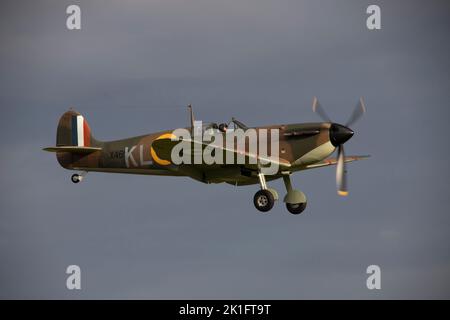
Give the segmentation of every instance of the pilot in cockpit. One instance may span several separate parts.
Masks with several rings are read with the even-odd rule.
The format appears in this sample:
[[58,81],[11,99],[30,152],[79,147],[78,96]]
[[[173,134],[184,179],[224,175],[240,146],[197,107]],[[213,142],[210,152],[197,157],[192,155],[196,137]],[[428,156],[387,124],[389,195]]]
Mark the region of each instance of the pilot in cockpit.
[[226,133],[228,129],[228,124],[226,123],[222,123],[219,125],[216,123],[210,123],[203,126],[204,127],[203,131],[208,131],[210,130],[215,131],[219,131],[222,133]]
[[226,133],[228,128],[228,124],[224,123],[222,123],[219,125],[219,129],[222,133]]

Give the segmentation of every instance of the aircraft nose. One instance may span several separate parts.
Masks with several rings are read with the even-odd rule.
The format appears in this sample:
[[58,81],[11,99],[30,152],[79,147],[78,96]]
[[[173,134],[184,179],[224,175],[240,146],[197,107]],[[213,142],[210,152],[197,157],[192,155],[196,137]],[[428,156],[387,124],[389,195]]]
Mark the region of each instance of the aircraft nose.
[[330,140],[332,144],[336,147],[344,143],[350,139],[353,136],[354,132],[349,128],[345,126],[339,124],[333,123],[330,128]]

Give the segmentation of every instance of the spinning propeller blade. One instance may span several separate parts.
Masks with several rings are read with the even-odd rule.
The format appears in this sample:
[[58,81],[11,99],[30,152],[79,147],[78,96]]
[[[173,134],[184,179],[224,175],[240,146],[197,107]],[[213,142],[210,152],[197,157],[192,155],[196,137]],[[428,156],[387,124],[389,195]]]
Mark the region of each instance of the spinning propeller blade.
[[315,97],[314,97],[312,106],[313,112],[317,113],[323,120],[327,122],[331,122],[331,120],[327,114],[318,101],[319,100]]
[[361,97],[353,112],[348,120],[345,125],[346,126],[348,127],[353,124],[357,122],[360,118],[366,111],[366,110],[363,99]]
[[348,195],[347,184],[347,173],[346,169],[345,156],[344,147],[343,145],[339,145],[338,150],[338,162],[336,168],[336,179],[337,191],[340,196],[346,196]]

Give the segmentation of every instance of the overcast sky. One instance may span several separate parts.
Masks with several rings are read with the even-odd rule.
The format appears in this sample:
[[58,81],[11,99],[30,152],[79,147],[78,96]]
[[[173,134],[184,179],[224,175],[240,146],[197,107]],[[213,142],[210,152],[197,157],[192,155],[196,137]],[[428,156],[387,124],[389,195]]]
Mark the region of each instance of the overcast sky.
[[[74,1],[2,1],[0,5],[0,125],[1,141],[0,218],[0,298],[192,298],[344,298],[450,298],[450,239],[448,141],[450,84],[449,1],[414,1],[254,0]],[[71,172],[61,168],[53,155],[40,150],[55,143],[57,120],[71,106],[84,115],[97,139],[110,140],[188,125],[188,116],[184,106],[192,102],[197,119],[224,122],[234,116],[250,126],[317,121],[311,110],[312,96],[317,96],[334,121],[345,123],[359,97],[364,96],[368,112],[353,128],[357,134],[346,144],[346,154],[372,154],[369,160],[348,164],[350,196],[342,199],[336,195],[334,168],[323,168],[295,174],[292,182],[308,196],[308,209],[300,216],[290,215],[280,201],[269,214],[260,214],[251,201],[259,186],[204,185],[188,178],[122,175],[91,173],[77,186],[70,182]],[[65,268],[73,263],[82,267],[82,291],[67,291]],[[81,31],[66,30],[66,6],[79,3],[82,12]],[[381,8],[382,30],[370,31],[366,28],[367,5],[378,4]],[[381,266],[382,290],[366,289],[366,267],[373,264]],[[284,197],[282,181],[269,182]]]

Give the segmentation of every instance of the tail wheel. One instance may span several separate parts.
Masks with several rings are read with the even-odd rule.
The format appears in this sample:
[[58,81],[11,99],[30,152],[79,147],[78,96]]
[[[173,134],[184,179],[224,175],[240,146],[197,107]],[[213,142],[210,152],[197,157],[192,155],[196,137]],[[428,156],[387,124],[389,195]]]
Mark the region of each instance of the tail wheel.
[[292,214],[296,215],[300,214],[305,210],[307,203],[305,202],[303,203],[293,203],[295,204],[286,203],[287,210]]
[[71,181],[74,183],[79,183],[82,179],[82,177],[81,176],[77,174],[73,174],[71,177]]
[[266,190],[259,190],[254,196],[254,204],[257,210],[258,210],[262,212],[266,212],[272,209],[274,205],[275,200],[273,195],[270,191]]

